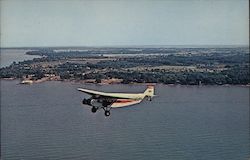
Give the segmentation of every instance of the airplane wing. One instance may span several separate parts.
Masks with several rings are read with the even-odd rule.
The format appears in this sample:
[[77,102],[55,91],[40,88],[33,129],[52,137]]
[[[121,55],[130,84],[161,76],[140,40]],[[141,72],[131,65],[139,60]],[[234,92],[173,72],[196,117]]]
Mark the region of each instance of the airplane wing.
[[118,99],[139,99],[143,98],[139,95],[140,96],[131,94],[117,93],[108,93],[102,92],[91,90],[80,88],[77,89],[77,90],[88,94],[94,96],[100,96],[105,98]]
[[102,96],[107,95],[103,92],[102,92],[91,90],[79,88],[77,90],[88,94],[91,95],[104,95]]

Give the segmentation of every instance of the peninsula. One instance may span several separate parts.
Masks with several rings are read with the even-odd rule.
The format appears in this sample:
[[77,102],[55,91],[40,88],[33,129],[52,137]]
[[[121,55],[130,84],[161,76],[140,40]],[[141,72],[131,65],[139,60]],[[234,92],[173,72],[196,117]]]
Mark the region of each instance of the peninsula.
[[249,75],[249,47],[225,47],[215,48],[211,47],[207,48],[177,48],[151,47],[135,47],[127,48],[109,47],[101,48],[79,47],[69,48],[31,48],[31,51],[27,51],[26,54],[31,55],[38,55],[42,57],[17,63],[15,62],[9,66],[0,69],[0,79],[20,79],[24,82],[31,83],[36,83],[50,80],[65,81],[72,81],[90,83],[157,83],[170,84],[193,85],[216,85],[231,84],[236,85],[240,84],[245,85],[250,84]]

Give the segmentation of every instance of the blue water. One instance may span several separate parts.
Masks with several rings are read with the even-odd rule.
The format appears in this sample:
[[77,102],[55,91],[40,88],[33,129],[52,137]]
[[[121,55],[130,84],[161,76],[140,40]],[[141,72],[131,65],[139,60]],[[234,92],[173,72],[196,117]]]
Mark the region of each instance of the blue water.
[[0,49],[0,68],[3,67],[5,67],[11,65],[14,61],[18,63],[19,62],[26,60],[31,60],[35,58],[39,58],[42,56],[34,55],[28,55],[24,54],[29,50],[25,49]]
[[111,110],[111,117],[105,117],[102,109],[95,114],[91,113],[90,108],[81,104],[81,101],[86,95],[77,91],[76,87],[82,87],[104,91],[141,92],[145,89],[145,85],[106,85],[102,86],[98,85],[77,84],[66,82],[48,82],[31,85],[19,85],[17,81],[1,81],[1,143],[2,159],[7,160],[22,159],[26,160],[47,159],[81,159],[113,160],[120,159],[124,160],[131,159],[162,159],[213,160],[230,159],[245,160],[250,157],[249,152],[249,88],[238,86],[174,86],[156,85],[156,91],[157,97],[150,102],[145,101],[138,105],[130,107]]

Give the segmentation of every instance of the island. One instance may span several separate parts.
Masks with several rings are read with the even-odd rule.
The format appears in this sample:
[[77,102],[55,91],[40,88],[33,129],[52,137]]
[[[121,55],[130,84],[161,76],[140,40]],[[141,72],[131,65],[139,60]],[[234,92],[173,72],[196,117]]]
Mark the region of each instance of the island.
[[113,47],[71,47],[59,48],[33,48],[25,53],[29,55],[38,55],[42,57],[17,63],[15,62],[8,67],[0,68],[0,79],[19,79],[24,83],[37,83],[51,80],[58,81],[70,81],[88,83],[101,83],[105,84],[118,83],[157,83],[170,84],[193,85],[222,85],[226,84],[235,85],[250,85],[249,70],[249,47],[234,47],[182,48],[147,47],[129,47],[125,48]]

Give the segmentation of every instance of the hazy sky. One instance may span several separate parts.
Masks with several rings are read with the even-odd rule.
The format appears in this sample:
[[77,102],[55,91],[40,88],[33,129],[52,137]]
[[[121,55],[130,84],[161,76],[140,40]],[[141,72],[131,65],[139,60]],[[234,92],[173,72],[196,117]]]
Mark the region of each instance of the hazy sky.
[[246,45],[250,42],[248,38],[249,34],[248,0],[130,0],[112,0],[102,0],[97,1],[89,0],[17,0],[1,0],[1,47],[8,47],[33,46],[94,46],[117,45]]

